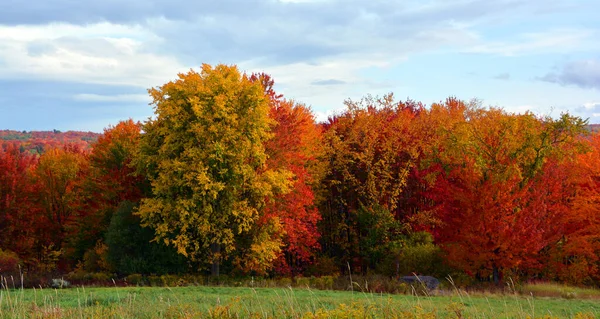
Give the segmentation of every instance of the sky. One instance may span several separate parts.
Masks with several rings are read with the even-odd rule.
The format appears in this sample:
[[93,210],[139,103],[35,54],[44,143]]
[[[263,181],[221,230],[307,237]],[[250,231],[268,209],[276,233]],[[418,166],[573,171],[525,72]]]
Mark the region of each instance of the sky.
[[147,90],[177,79],[177,74],[198,68],[203,63],[236,65],[244,72],[266,72],[276,81],[275,89],[289,98],[310,106],[320,121],[342,110],[346,99],[357,100],[369,94],[376,96],[392,92],[398,100],[413,99],[427,105],[454,96],[462,100],[480,99],[484,105],[501,107],[510,112],[531,112],[558,117],[563,111],[589,119],[590,123],[600,123],[600,0],[293,0],[84,0],[0,0],[0,129],[25,130],[78,130],[99,132],[123,119],[146,120],[154,114]]

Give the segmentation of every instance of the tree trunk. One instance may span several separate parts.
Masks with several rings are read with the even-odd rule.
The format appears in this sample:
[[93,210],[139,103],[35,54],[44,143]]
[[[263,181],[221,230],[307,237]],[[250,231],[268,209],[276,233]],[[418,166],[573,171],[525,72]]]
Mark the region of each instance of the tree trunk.
[[212,243],[210,247],[213,257],[212,263],[211,272],[212,277],[216,277],[218,282],[219,273],[220,269],[220,253],[221,249],[220,244],[214,243]]
[[497,266],[495,264],[493,267],[493,280],[495,284],[498,284],[499,282],[500,277],[499,274],[499,270]]

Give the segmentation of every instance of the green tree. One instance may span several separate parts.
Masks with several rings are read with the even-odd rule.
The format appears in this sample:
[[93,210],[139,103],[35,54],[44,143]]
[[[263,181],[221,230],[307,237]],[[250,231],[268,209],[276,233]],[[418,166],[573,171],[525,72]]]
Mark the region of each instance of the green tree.
[[180,273],[185,271],[187,264],[184,257],[178,254],[172,247],[168,247],[161,243],[157,243],[151,242],[154,236],[152,230],[148,228],[144,228],[140,226],[139,216],[134,215],[135,203],[128,201],[124,201],[119,206],[112,218],[106,234],[106,243],[108,247],[108,252],[107,259],[117,272],[122,275],[135,273],[144,274]]
[[[179,79],[148,91],[153,98],[156,117],[144,123],[139,155],[136,160],[139,169],[146,172],[151,183],[152,196],[142,200],[138,212],[142,220],[142,225],[152,227],[155,231],[155,239],[175,247],[177,251],[193,261],[205,266],[212,264],[212,275],[219,275],[219,262],[231,257],[236,249],[236,238],[261,232],[252,232],[266,199],[278,192],[287,192],[291,177],[289,172],[267,170],[264,143],[269,139],[272,122],[268,117],[269,101],[260,83],[252,82],[234,66],[219,65],[214,68],[204,63],[200,72],[191,71],[186,74],[180,74]],[[273,260],[278,256],[271,250],[280,251],[280,243],[262,251],[259,257]],[[270,238],[263,235],[254,238]]]

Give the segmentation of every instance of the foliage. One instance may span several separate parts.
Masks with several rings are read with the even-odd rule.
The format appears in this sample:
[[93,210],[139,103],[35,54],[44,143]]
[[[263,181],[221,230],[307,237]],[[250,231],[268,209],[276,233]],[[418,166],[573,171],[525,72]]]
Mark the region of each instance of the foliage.
[[414,123],[423,106],[411,101],[405,102],[395,102],[391,94],[378,99],[369,97],[358,102],[346,101],[347,109],[343,114],[332,117],[325,125],[325,142],[327,149],[327,158],[323,159],[328,164],[323,182],[325,189],[326,197],[321,205],[323,217],[320,229],[325,236],[322,241],[324,250],[329,254],[336,257],[344,264],[349,261],[356,269],[366,272],[369,264],[359,250],[363,239],[358,218],[361,207],[377,210],[381,208],[386,210],[399,220],[403,217],[404,210],[401,209],[403,194],[411,168],[415,165],[419,154],[420,143]]
[[200,73],[193,71],[180,75],[178,80],[149,91],[154,100],[156,118],[144,123],[139,156],[136,161],[139,168],[148,172],[148,177],[152,185],[152,197],[142,199],[139,211],[143,225],[153,227],[157,239],[176,248],[179,253],[203,265],[212,264],[214,273],[220,261],[231,256],[232,252],[236,250],[235,239],[250,232],[258,220],[266,198],[271,196],[278,190],[287,191],[290,172],[265,170],[266,157],[263,143],[271,137],[270,130],[271,121],[268,117],[269,104],[260,84],[251,81],[234,67],[222,65],[213,67],[204,64]]
[[80,260],[85,252],[91,250],[99,239],[103,238],[110,222],[112,215],[122,201],[139,201],[147,187],[144,177],[135,173],[135,168],[131,167],[132,158],[137,151],[140,135],[140,124],[130,120],[119,122],[116,126],[105,129],[104,134],[99,136],[89,156],[89,172],[80,183],[79,195],[75,204],[77,208],[73,220],[68,229],[69,235],[65,244],[66,253],[71,260]]
[[5,274],[15,274],[18,272],[19,266],[21,262],[17,254],[11,251],[5,250],[0,249],[0,273]]
[[428,275],[443,279],[455,273],[455,270],[446,265],[446,256],[440,247],[434,244],[432,235],[427,232],[414,232],[403,237],[399,246],[395,251],[388,250],[388,253],[376,269],[378,273],[393,277],[404,276],[409,276],[414,274],[421,275]]
[[[453,97],[429,106],[413,101],[395,101],[393,94],[345,102],[347,109],[318,124],[310,107],[276,93],[274,80],[266,74],[244,75],[234,66],[202,66],[201,70],[180,74],[178,79],[149,90],[156,115],[141,124],[128,119],[106,129],[102,134],[52,131],[46,132],[0,131],[0,267],[14,270],[16,263],[36,281],[72,271],[73,276],[107,278],[107,273],[148,275],[148,282],[181,284],[174,273],[198,276],[210,268],[215,278],[200,280],[210,283],[230,282],[236,275],[264,276],[292,283],[290,277],[309,286],[330,286],[320,280],[324,275],[373,278],[374,291],[396,289],[397,284],[383,284],[385,278],[416,273],[443,278],[450,274],[459,283],[502,281],[550,280],[579,285],[600,285],[600,134],[583,120],[565,113],[556,118],[483,107],[478,100],[466,102]],[[460,305],[452,305],[453,313],[462,313]],[[191,276],[181,282],[197,282]]]
[[21,150],[23,152],[40,155],[49,150],[62,147],[65,144],[77,145],[80,149],[89,149],[91,145],[97,138],[99,134],[91,132],[87,132],[69,131],[65,132],[51,131],[26,131],[0,130],[0,144],[3,144],[3,141],[7,141],[10,143],[15,143]]
[[282,95],[276,94],[273,88],[274,82],[267,74],[252,75],[251,80],[260,82],[270,102],[269,117],[273,120],[272,137],[265,142],[265,152],[267,156],[266,166],[271,169],[291,171],[294,175],[291,181],[290,190],[287,194],[280,194],[266,203],[263,219],[277,219],[281,226],[282,248],[283,254],[279,255],[276,263],[276,271],[280,274],[294,274],[301,273],[313,262],[314,254],[320,247],[318,240],[320,236],[317,226],[321,216],[317,209],[315,191],[322,175],[322,167],[320,159],[323,155],[322,138],[321,129],[317,126],[314,116],[308,107],[299,103],[283,99]]
[[42,245],[53,245],[60,250],[69,226],[74,220],[79,193],[78,191],[79,183],[88,172],[87,153],[73,145],[66,145],[62,148],[58,148],[47,151],[40,158],[35,170],[35,176],[38,187],[38,197],[42,218],[37,226],[37,236]]
[[0,234],[0,249],[10,250],[17,254],[28,265],[34,264],[36,239],[35,230],[40,223],[40,215],[35,201],[37,186],[33,177],[33,171],[37,163],[37,158],[29,154],[20,151],[17,145],[12,143],[0,145]]
[[565,151],[576,152],[579,146],[577,139],[584,129],[583,124],[579,119],[565,116],[558,120],[548,118],[538,119],[530,114],[518,115],[508,114],[501,110],[474,108],[466,112],[468,121],[456,123],[452,129],[446,132],[433,154],[429,174],[434,180],[434,186],[429,189],[428,197],[432,203],[440,223],[433,233],[436,239],[446,251],[450,263],[483,279],[492,275],[497,282],[502,270],[517,268],[524,270],[537,269],[540,250],[557,241],[561,234],[562,218],[568,210],[569,186],[565,182],[565,172],[559,168]]
[[140,224],[140,220],[138,216],[133,214],[136,205],[132,202],[124,201],[120,205],[112,217],[111,222],[106,234],[106,245],[108,249],[106,258],[111,267],[104,267],[108,270],[114,269],[117,273],[122,275],[135,274],[155,274],[178,273],[182,272],[186,270],[186,262],[183,256],[177,254],[172,247],[168,247],[160,242],[151,242],[154,236],[153,230],[146,228],[142,228]]

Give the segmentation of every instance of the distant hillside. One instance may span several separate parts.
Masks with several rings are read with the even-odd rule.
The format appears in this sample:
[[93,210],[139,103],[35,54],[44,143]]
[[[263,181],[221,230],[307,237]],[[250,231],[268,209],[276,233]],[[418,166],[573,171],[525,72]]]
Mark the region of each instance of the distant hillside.
[[95,142],[100,134],[91,132],[85,132],[73,131],[61,132],[57,130],[51,131],[26,131],[0,130],[0,144],[3,144],[7,142],[15,142],[22,146],[23,149],[28,151],[40,154],[49,149],[67,144],[73,144],[85,149],[90,148],[92,143]]
[[600,131],[600,124],[590,124],[589,123],[588,128],[591,132],[595,133]]

